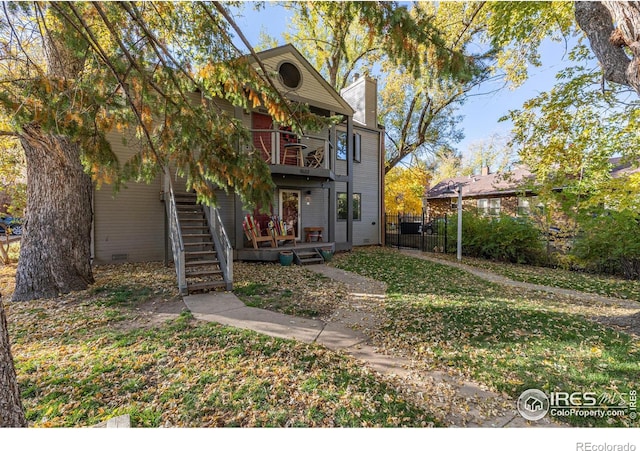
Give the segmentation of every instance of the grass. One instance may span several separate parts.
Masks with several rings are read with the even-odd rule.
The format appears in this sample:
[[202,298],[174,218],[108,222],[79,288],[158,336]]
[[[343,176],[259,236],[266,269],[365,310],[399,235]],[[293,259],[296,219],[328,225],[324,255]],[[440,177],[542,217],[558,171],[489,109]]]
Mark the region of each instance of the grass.
[[235,262],[234,267],[234,293],[248,306],[272,310],[292,315],[313,318],[324,318],[331,314],[342,298],[346,296],[345,291],[342,285],[323,276],[311,272],[300,266],[282,266],[278,264],[266,263],[251,263]]
[[[86,292],[70,294],[59,300],[8,304],[10,331],[19,379],[30,424],[37,427],[88,426],[120,414],[130,413],[134,427],[174,426],[409,426],[444,425],[439,407],[417,401],[399,382],[372,374],[356,360],[316,346],[268,337],[215,324],[198,322],[186,311],[165,324],[149,324],[141,307],[150,303],[174,302],[176,298],[174,274],[160,265],[103,266],[96,271],[97,284]],[[390,249],[368,248],[334,256],[332,265],[385,282],[388,287],[381,330],[372,331],[373,344],[384,353],[411,358],[413,374],[427,374],[435,370],[482,383],[515,399],[528,387],[548,391],[588,391],[618,395],[637,388],[640,354],[638,340],[589,319],[594,316],[619,313],[614,307],[586,305],[548,293],[523,292],[489,283],[460,270],[403,255]],[[235,267],[237,295],[257,306],[315,317],[328,316],[345,297],[345,289],[338,283],[319,276],[301,267],[240,263]],[[560,418],[578,426],[638,426],[626,417],[616,420]],[[0,266],[0,289],[11,288],[11,267]]]
[[[575,290],[584,292],[625,299],[640,301],[640,280],[628,280],[616,277],[592,274],[555,268],[541,267],[488,261],[488,260],[464,257],[462,263],[491,271],[514,280],[542,285]],[[454,259],[449,256],[436,255],[439,258]]]
[[[130,414],[134,427],[280,427],[284,426],[321,427],[399,426],[420,427],[439,424],[428,410],[412,402],[390,382],[365,369],[353,358],[312,345],[274,338],[217,324],[196,321],[187,310],[164,323],[150,325],[141,307],[150,303],[175,302],[174,274],[160,265],[147,264],[96,268],[96,284],[92,289],[67,295],[57,300],[6,304],[13,353],[27,417],[31,427],[87,427],[121,414]],[[8,278],[8,271],[3,267],[2,276]]]
[[[536,293],[524,293],[486,282],[462,271],[402,255],[389,249],[369,248],[337,256],[333,264],[340,268],[386,282],[388,286],[386,306],[389,318],[376,339],[382,349],[394,350],[415,359],[417,366],[426,369],[440,368],[481,382],[516,399],[525,389],[536,388],[549,391],[590,392],[623,394],[637,388],[637,376],[640,372],[640,345],[632,337],[591,321],[562,300]],[[578,425],[601,426],[611,425],[631,425],[631,419],[611,420],[583,419],[572,417],[565,421]]]

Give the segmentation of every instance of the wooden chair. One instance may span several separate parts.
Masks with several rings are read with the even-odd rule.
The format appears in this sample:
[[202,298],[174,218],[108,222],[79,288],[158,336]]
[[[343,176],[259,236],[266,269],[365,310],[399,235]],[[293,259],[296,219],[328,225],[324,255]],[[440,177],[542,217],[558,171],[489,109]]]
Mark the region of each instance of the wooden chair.
[[252,242],[254,248],[258,249],[260,243],[265,242],[271,245],[271,247],[277,247],[277,244],[274,239],[272,234],[263,235],[260,226],[258,222],[256,222],[252,215],[247,215],[243,223],[243,229],[248,240]]
[[321,167],[323,160],[325,151],[324,146],[321,146],[307,154],[306,159],[306,167],[316,168]]
[[290,240],[295,248],[296,245],[296,239],[295,235],[294,230],[288,231],[285,223],[277,216],[272,216],[269,224],[269,228],[277,247],[279,241],[283,241],[285,243]]
[[259,136],[259,140],[261,144],[262,148],[264,161],[269,164],[273,163],[272,162],[272,159],[271,150],[267,149],[262,136]]

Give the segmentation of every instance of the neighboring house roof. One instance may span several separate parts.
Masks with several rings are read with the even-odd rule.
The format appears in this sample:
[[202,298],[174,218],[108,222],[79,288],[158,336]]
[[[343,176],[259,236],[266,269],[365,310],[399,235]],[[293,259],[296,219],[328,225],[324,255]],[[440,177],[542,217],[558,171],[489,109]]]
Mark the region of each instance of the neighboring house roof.
[[612,158],[609,160],[612,167],[611,174],[612,178],[616,178],[640,172],[640,165],[633,167],[631,163],[627,162],[621,156],[616,158]]
[[350,116],[354,116],[354,110],[291,43],[281,46],[257,53],[265,67],[276,74],[280,64],[282,64],[287,56],[291,59],[295,59],[295,63],[299,65],[304,71],[302,75],[303,81],[300,87],[295,89],[288,88],[280,83],[283,93],[291,100],[323,107],[338,114]]
[[[515,170],[504,173],[496,173],[485,175],[479,175],[458,177],[442,181],[428,191],[426,197],[428,199],[437,199],[457,197],[457,194],[448,192],[450,184],[457,185],[462,183],[462,191],[463,197],[484,197],[513,195],[514,194],[531,193],[530,189],[525,189],[529,182],[533,181],[535,177],[525,166],[519,166]],[[612,168],[610,173],[612,178],[617,178],[640,172],[640,166],[635,166],[620,157],[609,159]]]
[[455,186],[462,185],[462,191],[463,197],[495,196],[510,195],[523,192],[522,186],[529,180],[533,179],[533,174],[527,169],[523,167],[518,167],[510,172],[458,177],[442,181],[436,185],[427,192],[427,199],[442,199],[446,198],[457,197],[456,193],[448,192],[452,183]]

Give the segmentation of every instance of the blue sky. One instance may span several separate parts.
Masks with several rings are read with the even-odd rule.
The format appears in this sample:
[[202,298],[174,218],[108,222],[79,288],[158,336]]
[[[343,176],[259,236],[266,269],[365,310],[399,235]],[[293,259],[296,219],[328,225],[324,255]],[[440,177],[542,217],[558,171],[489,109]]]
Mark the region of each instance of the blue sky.
[[[464,117],[459,126],[466,137],[456,145],[457,149],[464,154],[471,144],[490,138],[494,134],[508,136],[511,127],[509,122],[498,123],[498,119],[512,109],[519,109],[526,100],[534,97],[540,93],[550,89],[555,83],[555,74],[568,65],[565,44],[548,41],[541,46],[542,67],[530,67],[528,80],[516,90],[504,89],[492,94],[470,97],[460,109],[458,113]],[[282,36],[292,12],[275,5],[268,5],[266,9],[255,12],[250,2],[246,2],[244,16],[236,16],[236,20],[241,29],[253,46],[258,45],[260,32],[264,32],[277,39],[283,44]],[[485,92],[494,90],[496,86],[483,86],[480,91]],[[245,50],[243,45],[239,42],[238,46],[241,50]]]

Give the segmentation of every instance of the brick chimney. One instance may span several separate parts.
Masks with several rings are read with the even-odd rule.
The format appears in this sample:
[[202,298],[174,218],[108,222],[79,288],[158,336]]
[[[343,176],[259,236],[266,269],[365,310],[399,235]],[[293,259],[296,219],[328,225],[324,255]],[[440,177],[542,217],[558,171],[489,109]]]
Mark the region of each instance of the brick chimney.
[[481,174],[482,176],[486,176],[490,174],[490,170],[489,166],[483,166],[481,169]]

